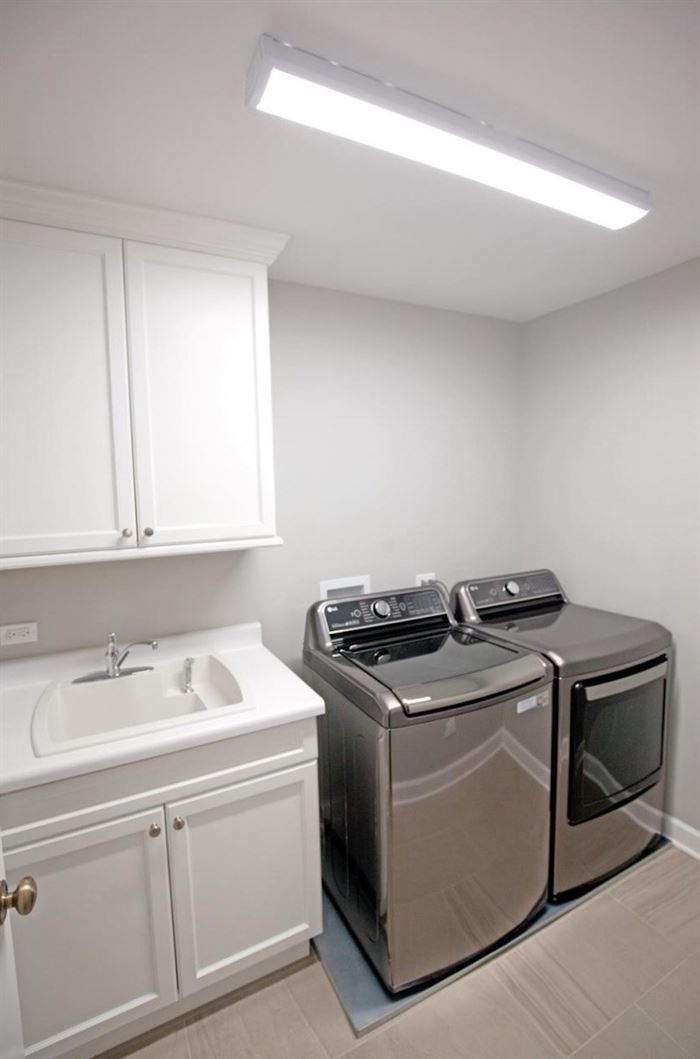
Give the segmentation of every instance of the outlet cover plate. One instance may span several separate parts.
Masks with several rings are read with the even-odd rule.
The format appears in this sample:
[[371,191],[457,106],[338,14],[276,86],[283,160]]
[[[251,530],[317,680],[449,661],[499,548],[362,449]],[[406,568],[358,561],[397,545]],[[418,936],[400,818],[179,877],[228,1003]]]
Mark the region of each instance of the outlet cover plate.
[[37,642],[38,640],[38,625],[34,622],[24,622],[5,625],[0,625],[0,646],[6,647],[13,646],[11,647]]

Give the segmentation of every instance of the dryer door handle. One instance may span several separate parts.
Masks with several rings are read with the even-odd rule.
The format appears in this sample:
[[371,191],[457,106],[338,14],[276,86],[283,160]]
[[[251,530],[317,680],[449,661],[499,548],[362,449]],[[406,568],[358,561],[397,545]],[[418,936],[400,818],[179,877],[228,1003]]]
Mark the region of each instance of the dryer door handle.
[[602,699],[641,687],[663,677],[667,672],[669,664],[666,661],[649,669],[622,678],[591,686],[585,686],[585,696],[587,701],[593,701]]

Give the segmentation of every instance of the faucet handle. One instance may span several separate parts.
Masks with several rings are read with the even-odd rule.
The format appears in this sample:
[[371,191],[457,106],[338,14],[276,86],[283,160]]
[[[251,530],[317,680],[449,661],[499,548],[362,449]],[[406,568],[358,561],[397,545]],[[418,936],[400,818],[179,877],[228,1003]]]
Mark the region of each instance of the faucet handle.
[[192,670],[194,663],[194,658],[190,657],[184,658],[184,684],[183,689],[184,693],[189,694],[193,692],[194,690],[192,683]]
[[106,672],[109,677],[118,676],[118,669],[117,658],[118,654],[117,639],[115,631],[108,634],[107,646],[105,650],[106,668]]

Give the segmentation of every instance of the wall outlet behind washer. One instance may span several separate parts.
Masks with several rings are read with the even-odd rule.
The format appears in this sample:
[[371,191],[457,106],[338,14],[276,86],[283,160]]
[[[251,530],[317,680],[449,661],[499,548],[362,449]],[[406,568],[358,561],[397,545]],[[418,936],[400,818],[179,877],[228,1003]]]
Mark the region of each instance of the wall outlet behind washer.
[[323,580],[320,583],[320,599],[337,598],[367,594],[371,591],[371,579],[369,573],[350,577],[346,577]]
[[0,626],[0,646],[13,646],[31,643],[38,641],[38,627],[36,622],[25,622]]
[[436,573],[419,573],[415,575],[415,583],[417,587],[424,587],[430,583],[436,580]]

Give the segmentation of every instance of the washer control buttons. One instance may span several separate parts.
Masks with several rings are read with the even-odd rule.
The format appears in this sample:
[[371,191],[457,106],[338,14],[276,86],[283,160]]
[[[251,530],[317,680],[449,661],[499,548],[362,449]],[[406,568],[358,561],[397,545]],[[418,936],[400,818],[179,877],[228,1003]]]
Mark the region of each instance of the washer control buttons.
[[505,587],[506,592],[511,596],[518,596],[520,593],[520,586],[518,582],[513,580],[509,580],[511,581],[506,582]]
[[385,600],[379,599],[372,602],[371,609],[375,616],[381,619],[385,619],[389,617],[391,613],[391,609],[390,604]]

